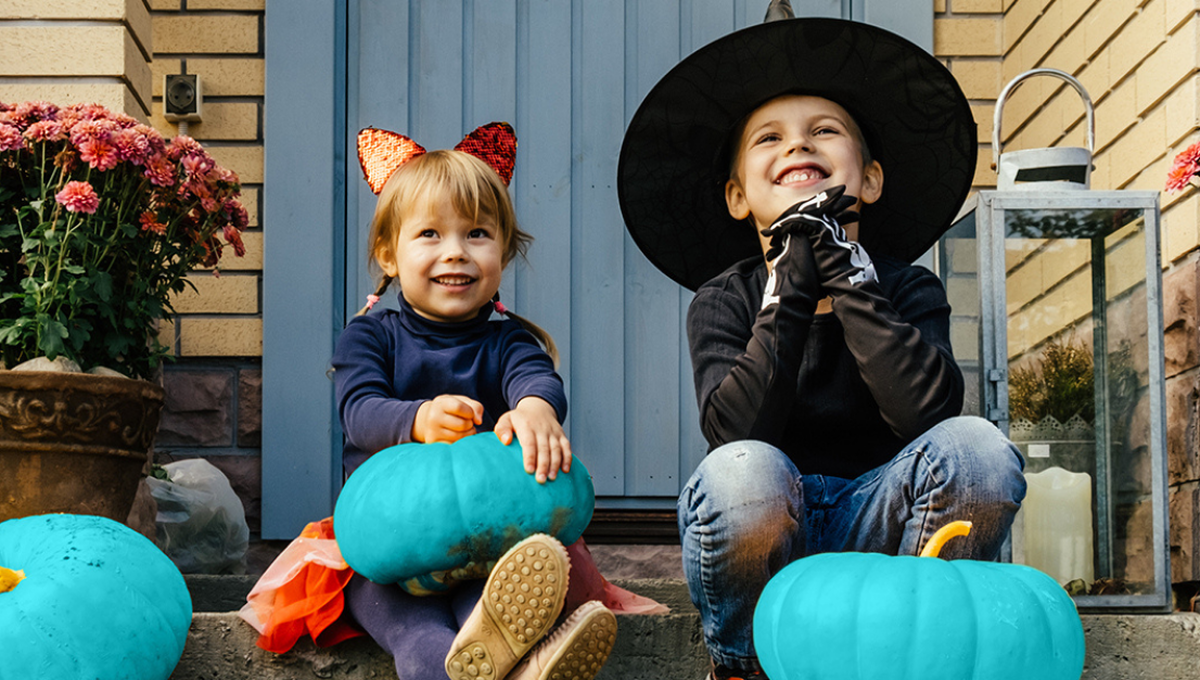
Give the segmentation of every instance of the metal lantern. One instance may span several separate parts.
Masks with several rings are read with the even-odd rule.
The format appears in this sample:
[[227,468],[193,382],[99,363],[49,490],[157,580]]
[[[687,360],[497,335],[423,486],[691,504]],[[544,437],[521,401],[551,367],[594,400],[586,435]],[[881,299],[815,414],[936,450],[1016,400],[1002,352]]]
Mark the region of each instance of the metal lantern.
[[[935,263],[951,301],[953,345],[968,382],[966,411],[988,418],[1010,436],[1025,457],[1028,493],[1013,529],[1011,560],[1044,570],[1068,588],[1082,611],[1165,611],[1170,610],[1165,403],[1158,192],[1089,190],[1095,122],[1092,103],[1081,84],[1065,72],[1036,68],[1017,77],[1005,87],[997,101],[992,145],[998,173],[997,190],[977,191],[938,246]],[[1048,148],[1000,153],[1000,126],[1004,101],[1027,78],[1041,75],[1062,78],[1080,94],[1086,109],[1087,148]]]

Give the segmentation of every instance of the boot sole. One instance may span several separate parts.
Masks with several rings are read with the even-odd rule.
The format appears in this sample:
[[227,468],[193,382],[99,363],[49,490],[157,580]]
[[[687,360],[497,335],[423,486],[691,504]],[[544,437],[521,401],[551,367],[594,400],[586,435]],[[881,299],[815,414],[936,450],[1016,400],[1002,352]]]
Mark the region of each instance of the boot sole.
[[[521,541],[500,559],[489,575],[478,608],[483,612],[474,612],[455,641],[445,663],[445,669],[451,680],[502,680],[531,648],[544,637],[561,613],[567,590],[569,561],[565,548],[555,539],[546,535],[538,534]],[[474,630],[467,631],[477,618],[481,618]]]
[[[559,635],[565,636],[559,647],[547,662],[545,670],[537,676],[537,680],[591,680],[597,676],[611,653],[616,640],[617,622],[613,613],[598,602],[592,601],[583,605],[573,613],[554,635],[556,643]],[[548,641],[542,644],[552,644]]]

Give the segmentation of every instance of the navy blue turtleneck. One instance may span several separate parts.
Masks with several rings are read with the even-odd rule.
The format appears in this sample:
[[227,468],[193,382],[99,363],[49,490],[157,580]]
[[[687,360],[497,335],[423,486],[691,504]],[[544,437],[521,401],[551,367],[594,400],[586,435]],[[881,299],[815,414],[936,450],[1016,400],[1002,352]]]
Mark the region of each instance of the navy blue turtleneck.
[[393,445],[412,441],[412,424],[421,403],[442,394],[459,394],[473,398],[485,406],[480,431],[492,430],[497,419],[526,396],[538,396],[555,408],[560,422],[566,417],[567,403],[562,381],[554,370],[553,363],[532,335],[511,319],[489,320],[494,305],[488,303],[473,320],[457,323],[434,322],[418,315],[402,297],[400,311],[389,310],[352,319],[339,338],[332,361],[337,402],[345,439],[342,465],[347,476],[373,453]]

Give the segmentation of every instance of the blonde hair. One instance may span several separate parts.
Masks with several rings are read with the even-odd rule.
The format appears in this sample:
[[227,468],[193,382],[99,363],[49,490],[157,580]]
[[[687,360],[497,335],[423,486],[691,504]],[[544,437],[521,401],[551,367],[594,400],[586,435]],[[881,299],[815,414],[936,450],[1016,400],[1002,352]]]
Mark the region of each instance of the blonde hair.
[[[458,215],[475,223],[485,220],[495,223],[502,250],[502,267],[518,256],[524,258],[533,237],[519,227],[507,188],[496,172],[483,161],[467,153],[451,150],[435,150],[408,161],[393,173],[380,192],[368,238],[368,265],[378,269],[378,255],[393,249],[405,218],[411,215],[411,211],[431,200],[449,200]],[[509,311],[505,314],[518,322],[540,342],[557,366],[559,358],[555,342],[546,331],[532,322]],[[392,277],[384,274],[375,292],[376,296],[382,295],[392,283]],[[369,309],[369,305],[358,312],[361,316]]]

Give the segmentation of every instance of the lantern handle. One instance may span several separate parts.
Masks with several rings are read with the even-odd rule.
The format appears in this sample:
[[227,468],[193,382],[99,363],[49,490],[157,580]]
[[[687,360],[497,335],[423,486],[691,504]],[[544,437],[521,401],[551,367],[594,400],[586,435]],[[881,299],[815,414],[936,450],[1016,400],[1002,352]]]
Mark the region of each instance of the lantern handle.
[[1084,103],[1087,121],[1087,130],[1086,139],[1089,156],[1094,155],[1095,133],[1094,107],[1088,92],[1078,80],[1066,72],[1051,68],[1036,68],[1020,74],[1011,80],[1003,89],[1000,94],[995,108],[992,138],[993,162],[993,169],[998,167],[1001,153],[1000,130],[1004,103],[1011,93],[1028,78],[1039,75],[1045,75],[1057,77],[1072,86],[1079,95]]

